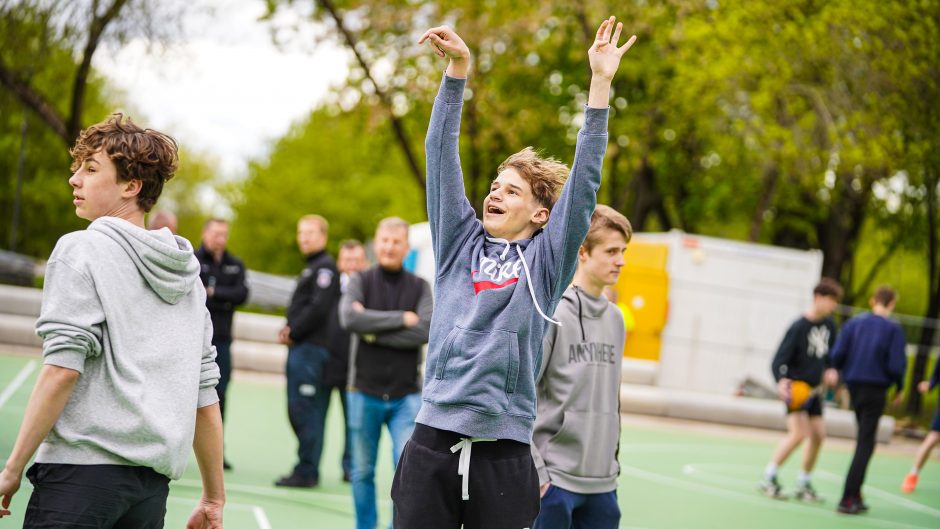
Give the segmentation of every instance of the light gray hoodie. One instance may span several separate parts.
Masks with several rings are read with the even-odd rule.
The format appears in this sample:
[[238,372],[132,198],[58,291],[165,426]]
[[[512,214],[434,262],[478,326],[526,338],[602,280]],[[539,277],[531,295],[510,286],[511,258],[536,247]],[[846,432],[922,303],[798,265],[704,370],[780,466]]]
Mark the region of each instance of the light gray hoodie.
[[619,395],[625,333],[623,317],[619,309],[604,297],[592,297],[576,287],[568,287],[553,317],[563,325],[549,327],[544,340],[543,356],[537,381],[538,408],[533,437],[532,452],[541,483],[551,482],[562,489],[581,494],[607,493],[616,489],[619,466],[617,459],[620,433]]
[[205,303],[205,291],[199,280],[200,266],[188,241],[165,230],[149,231],[114,217],[101,217],[85,230],[64,235],[58,242],[48,262],[37,334],[43,339],[44,363],[77,370],[81,373],[65,409],[37,452],[36,462],[68,464],[112,464],[149,467],[175,480],[180,477],[187,464],[194,436],[196,409],[219,401],[214,388],[220,376],[212,344],[212,325]]

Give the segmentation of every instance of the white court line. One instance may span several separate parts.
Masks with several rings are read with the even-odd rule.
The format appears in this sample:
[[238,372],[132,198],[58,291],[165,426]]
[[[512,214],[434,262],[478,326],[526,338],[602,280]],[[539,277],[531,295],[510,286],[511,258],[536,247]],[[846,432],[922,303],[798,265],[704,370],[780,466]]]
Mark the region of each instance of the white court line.
[[[940,518],[940,510],[936,509],[877,488],[870,485],[865,485],[863,490],[870,495],[886,499],[911,510],[915,510],[935,517]],[[841,481],[845,478],[823,470],[816,471],[816,473],[834,481]]]
[[[681,479],[663,475],[627,465],[621,465],[621,471],[651,481],[691,490],[697,490],[716,496],[766,507],[792,511],[797,510],[805,513],[810,508],[796,504],[792,504],[777,500],[772,500],[755,494],[748,494],[716,487],[711,485],[692,482],[687,479]],[[873,525],[881,529],[892,527],[900,529],[929,529],[925,527],[906,524],[876,518],[867,515],[852,521],[862,524]],[[838,516],[834,509],[830,512],[833,517]]]
[[259,506],[255,506],[253,510],[256,522],[261,529],[272,529],[265,512],[264,509]]
[[35,360],[30,360],[20,371],[10,384],[8,385],[0,395],[0,409],[26,380],[35,368],[36,362]]
[[[270,487],[255,486],[233,483],[225,483],[226,490],[251,494],[269,498],[293,500],[306,504],[310,503],[306,499],[319,500],[346,503],[351,503],[351,496],[340,494],[334,494],[312,491],[304,491],[302,497],[292,491]],[[202,484],[199,480],[181,479],[174,482],[175,484],[186,487],[202,489]],[[377,499],[379,504],[388,506],[392,505],[391,499]]]
[[[261,529],[272,529],[272,527],[263,508],[257,505],[242,504],[240,503],[227,501],[224,507],[229,508],[240,509],[252,511],[256,522]],[[167,501],[194,507],[198,502],[198,500],[172,497],[168,497]]]

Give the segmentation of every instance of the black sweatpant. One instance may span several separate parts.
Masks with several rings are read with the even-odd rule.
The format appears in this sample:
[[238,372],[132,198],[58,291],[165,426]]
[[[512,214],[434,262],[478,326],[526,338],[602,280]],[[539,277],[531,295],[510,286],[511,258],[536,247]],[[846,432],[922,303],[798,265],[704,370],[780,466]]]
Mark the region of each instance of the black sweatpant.
[[861,488],[864,481],[868,465],[875,448],[878,424],[886,404],[886,387],[878,385],[850,384],[848,387],[857,422],[857,435],[855,452],[846,478],[842,501],[861,499]]
[[152,468],[117,465],[81,465],[36,463],[29,468],[26,475],[34,487],[25,512],[23,529],[50,529],[67,527],[129,529],[163,529],[166,510],[169,478],[156,472]]
[[451,447],[460,442],[463,435],[416,424],[413,435],[405,446],[395,474],[392,489],[395,529],[475,529],[524,529],[532,527],[539,510],[539,479],[533,462],[529,445],[510,440],[472,443],[469,469],[469,500],[462,500],[462,476],[458,475],[459,452],[451,453]]

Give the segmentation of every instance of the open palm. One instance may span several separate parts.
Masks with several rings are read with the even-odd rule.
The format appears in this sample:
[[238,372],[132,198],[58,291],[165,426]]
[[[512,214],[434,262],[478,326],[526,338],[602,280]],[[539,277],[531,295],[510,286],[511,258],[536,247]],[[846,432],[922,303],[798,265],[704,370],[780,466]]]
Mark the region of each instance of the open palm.
[[626,43],[619,47],[617,45],[621,35],[623,23],[616,23],[616,17],[612,16],[601,24],[597,32],[595,40],[588,52],[591,69],[593,74],[607,79],[612,79],[618,69],[621,58],[636,40],[636,35],[631,36]]

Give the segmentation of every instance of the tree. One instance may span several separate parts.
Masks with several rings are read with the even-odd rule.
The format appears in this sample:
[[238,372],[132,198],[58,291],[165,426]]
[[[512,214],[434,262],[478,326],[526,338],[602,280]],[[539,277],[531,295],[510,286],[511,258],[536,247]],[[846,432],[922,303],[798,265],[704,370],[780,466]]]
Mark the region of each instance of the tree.
[[252,163],[246,182],[230,196],[236,215],[231,232],[231,247],[251,268],[275,273],[296,274],[302,265],[295,243],[296,222],[302,215],[316,213],[326,217],[330,224],[328,249],[335,252],[341,239],[355,238],[363,241],[371,237],[379,220],[394,214],[414,223],[426,219],[422,190],[408,175],[407,163],[401,156],[387,123],[364,107],[345,112],[333,106],[313,111],[305,122],[297,125],[276,143],[268,160]]
[[[67,146],[71,146],[84,124],[89,86],[93,79],[92,60],[95,53],[105,42],[123,43],[136,35],[155,39],[174,33],[176,24],[186,7],[186,3],[178,3],[176,8],[168,8],[167,4],[145,0],[4,0],[0,6],[0,84],[28,108]],[[37,78],[42,76],[41,65],[37,65],[49,51],[72,50],[79,59],[69,71],[56,71],[58,84],[69,83],[69,96],[63,98],[49,92]]]

